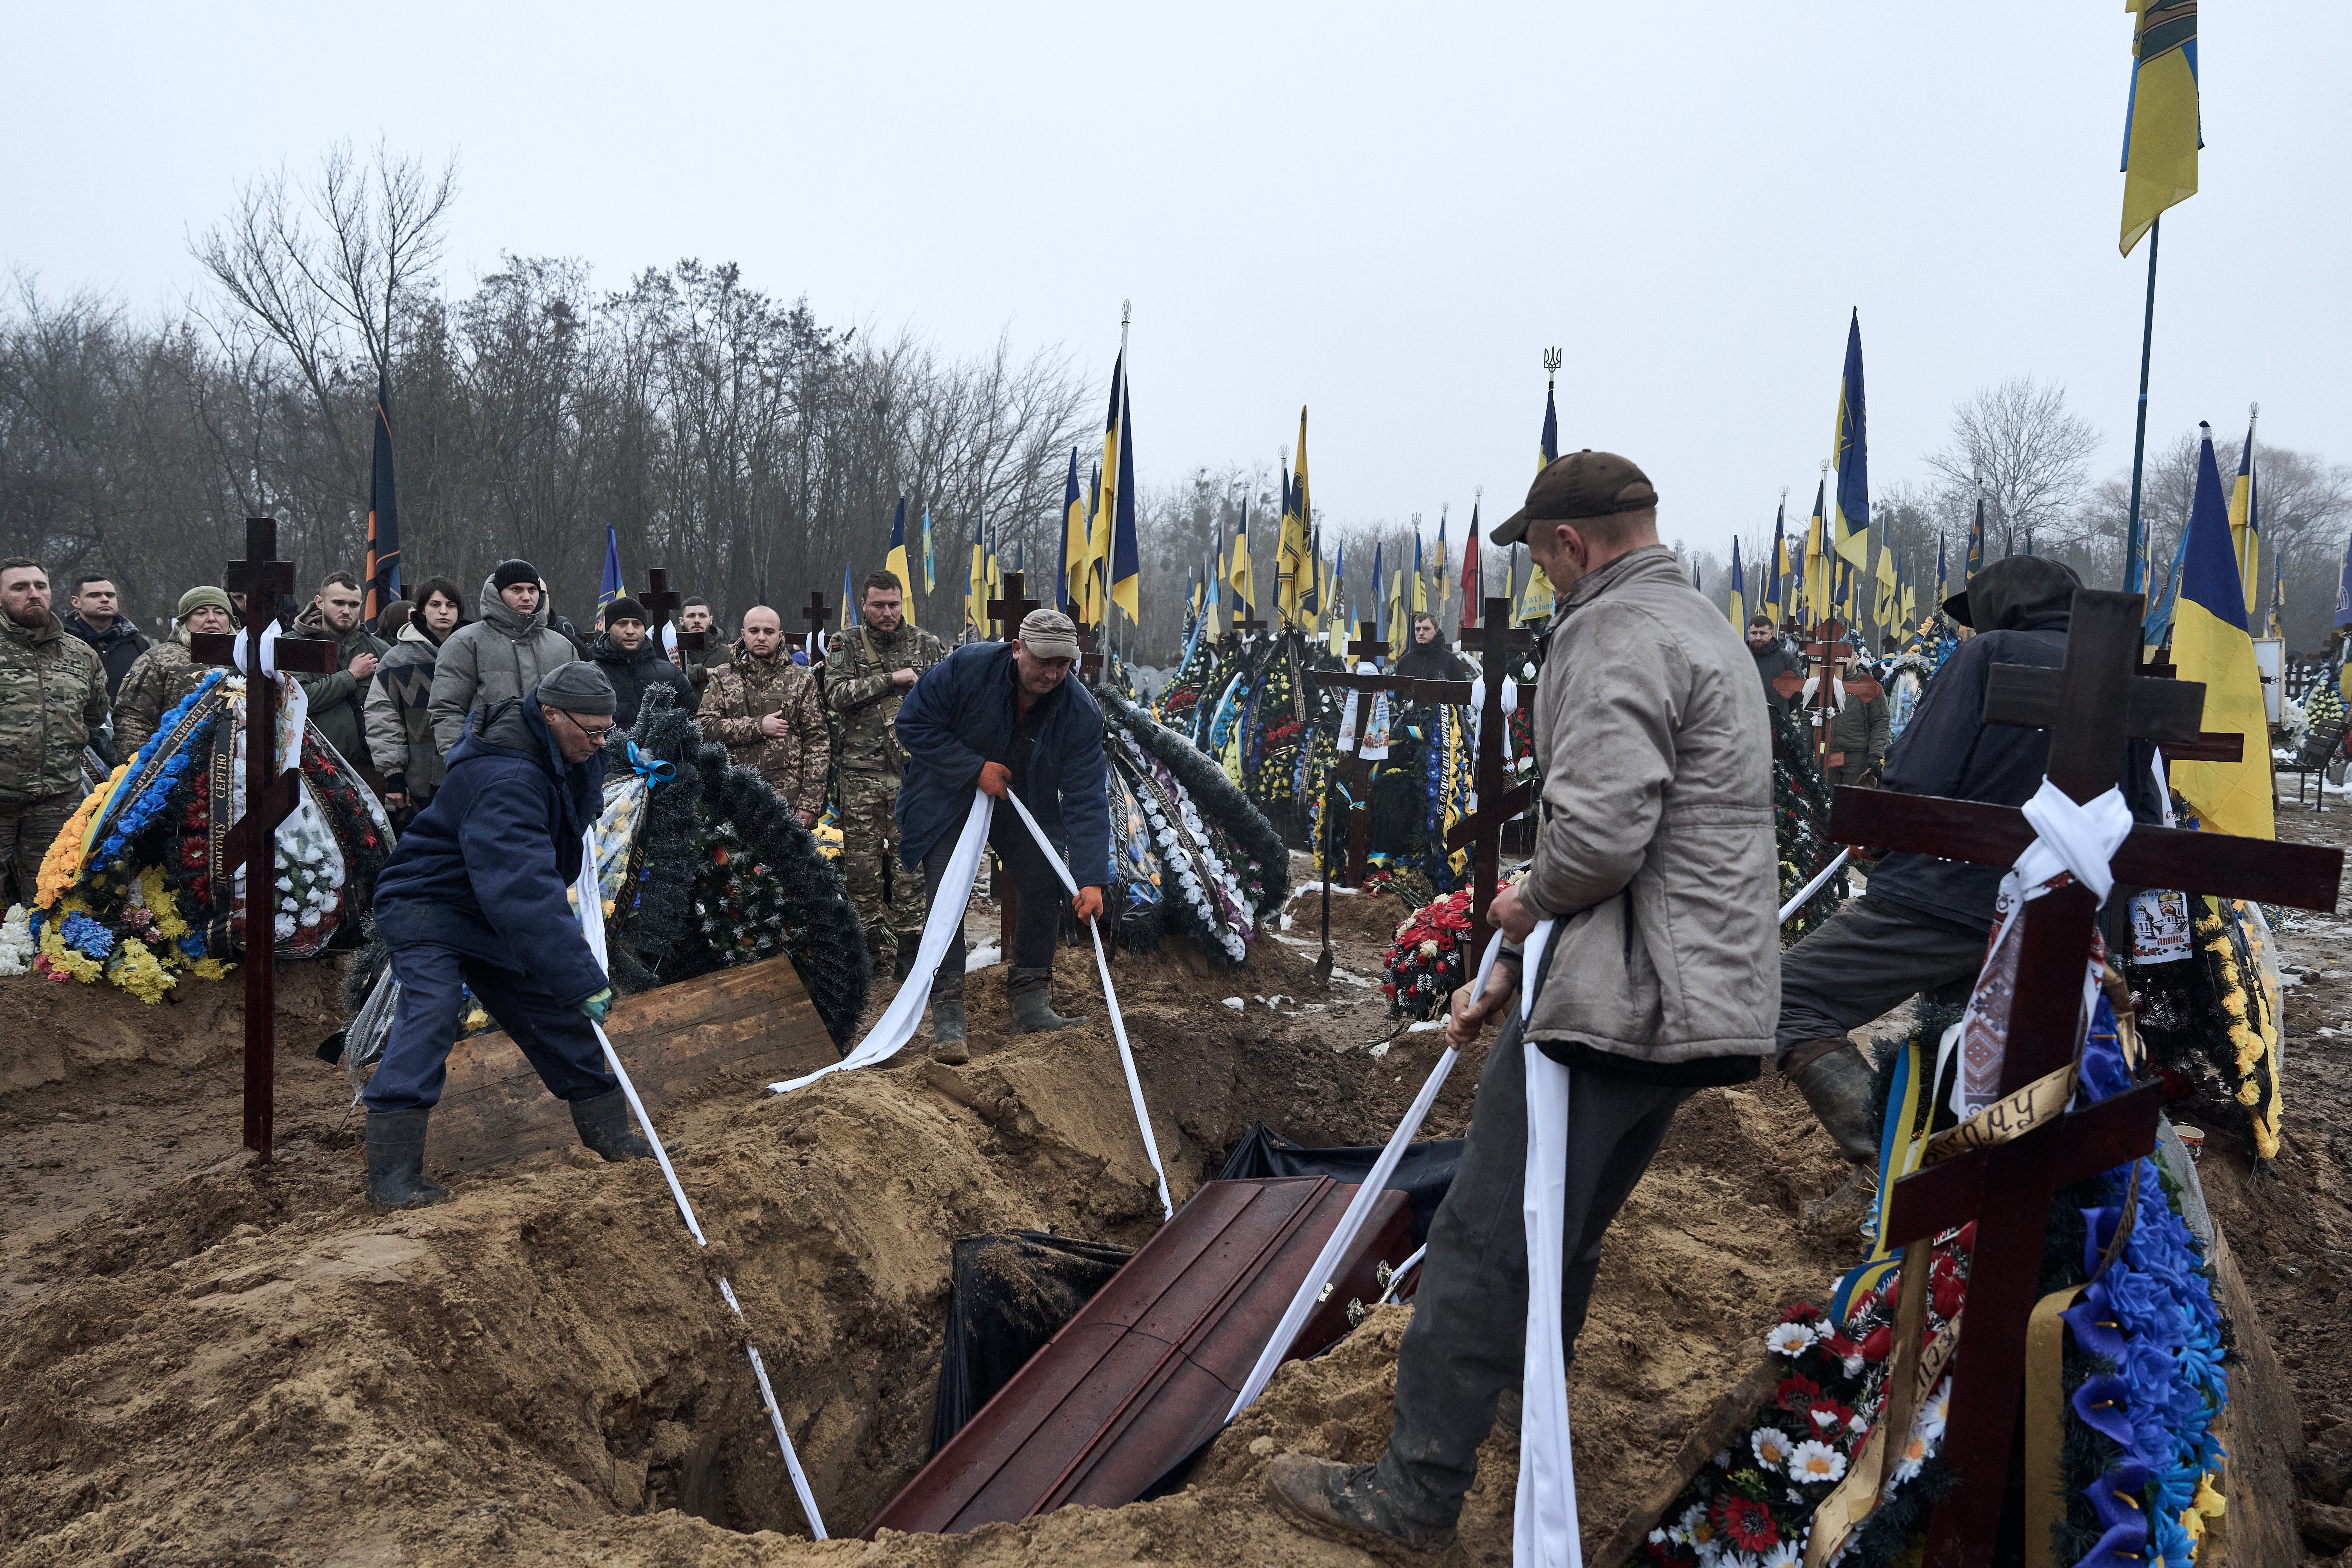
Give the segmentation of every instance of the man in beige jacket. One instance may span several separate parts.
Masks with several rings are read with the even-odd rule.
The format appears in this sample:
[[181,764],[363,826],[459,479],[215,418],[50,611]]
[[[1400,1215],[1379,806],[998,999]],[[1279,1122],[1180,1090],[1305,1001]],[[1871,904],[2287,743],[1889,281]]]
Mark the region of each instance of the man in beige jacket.
[[[1521,1383],[1528,1280],[1522,1205],[1528,1133],[1523,1050],[1530,1044],[1570,1068],[1562,1327],[1570,1355],[1591,1293],[1605,1230],[1664,1140],[1677,1107],[1697,1089],[1752,1081],[1770,1049],[1779,1003],[1776,864],[1766,701],[1740,634],[1696,591],[1656,536],[1656,490],[1627,458],[1587,449],[1555,461],[1539,473],[1524,509],[1491,534],[1499,546],[1524,540],[1559,593],[1532,713],[1544,795],[1534,865],[1524,882],[1496,894],[1490,915],[1510,944],[1481,995],[1454,993],[1447,1037],[1465,1047],[1498,1013],[1507,1020],[1481,1076],[1471,1131],[1456,1176],[1432,1223],[1414,1318],[1401,1344],[1391,1440],[1377,1465],[1355,1466],[1289,1454],[1268,1467],[1270,1498],[1314,1532],[1362,1548],[1444,1550],[1504,1391]],[[1517,947],[1545,918],[1555,921],[1523,1032]]]

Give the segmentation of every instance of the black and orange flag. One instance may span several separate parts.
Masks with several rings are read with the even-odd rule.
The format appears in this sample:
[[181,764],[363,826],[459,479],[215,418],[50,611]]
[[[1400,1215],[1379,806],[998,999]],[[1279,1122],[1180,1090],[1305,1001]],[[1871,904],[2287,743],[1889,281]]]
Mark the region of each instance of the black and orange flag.
[[381,374],[375,412],[368,523],[364,618],[372,626],[385,608],[401,596],[400,549],[386,384]]

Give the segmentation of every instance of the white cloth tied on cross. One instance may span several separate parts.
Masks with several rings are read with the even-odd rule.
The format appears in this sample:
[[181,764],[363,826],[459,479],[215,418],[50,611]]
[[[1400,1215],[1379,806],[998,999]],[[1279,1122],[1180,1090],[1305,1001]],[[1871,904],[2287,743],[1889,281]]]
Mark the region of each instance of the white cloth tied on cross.
[[[293,772],[299,766],[299,743],[307,720],[307,693],[296,679],[278,670],[275,661],[275,645],[281,636],[278,623],[274,617],[266,625],[259,640],[259,661],[264,676],[276,680],[280,690],[277,710],[277,741],[281,772]],[[248,675],[248,640],[240,631],[233,638],[233,662],[239,674]]]
[[[1472,745],[1475,752],[1480,741],[1485,715],[1486,686],[1485,678],[1482,674],[1472,679],[1470,707],[1473,717]],[[1501,711],[1506,719],[1516,710],[1517,704],[1517,683],[1507,675],[1503,679],[1501,689]],[[1513,759],[1512,734],[1507,721],[1501,737],[1501,754],[1506,762]],[[1471,809],[1476,809],[1475,793]]]
[[[1365,761],[1384,760],[1388,753],[1388,729],[1387,693],[1377,693],[1366,722],[1365,743],[1358,753]],[[1352,750],[1362,700],[1368,694],[1350,690],[1342,712],[1338,748],[1343,753]],[[1380,673],[1374,662],[1366,659],[1356,666],[1352,673],[1361,676],[1376,675]]]
[[[2135,825],[2119,788],[2114,787],[2081,805],[2045,777],[2035,794],[2021,809],[2037,834],[2002,879],[1995,905],[2000,921],[1961,1020],[1947,1031],[1937,1048],[1937,1077],[1940,1080],[1955,1052],[1959,1056],[1948,1103],[1963,1120],[1998,1099],[2021,940],[2021,920],[2026,906],[2052,890],[2054,879],[2068,873],[2104,906],[2115,884],[2111,859]],[[2099,980],[2096,963],[2085,963],[2078,1020],[2088,1019]]]

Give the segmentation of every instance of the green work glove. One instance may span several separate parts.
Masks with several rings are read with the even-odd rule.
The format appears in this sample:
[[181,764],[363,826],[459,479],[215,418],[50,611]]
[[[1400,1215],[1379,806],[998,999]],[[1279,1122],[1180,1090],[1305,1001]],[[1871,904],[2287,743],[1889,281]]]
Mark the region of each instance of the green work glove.
[[604,1022],[615,994],[609,985],[580,1001],[577,1008],[593,1022],[600,1026]]

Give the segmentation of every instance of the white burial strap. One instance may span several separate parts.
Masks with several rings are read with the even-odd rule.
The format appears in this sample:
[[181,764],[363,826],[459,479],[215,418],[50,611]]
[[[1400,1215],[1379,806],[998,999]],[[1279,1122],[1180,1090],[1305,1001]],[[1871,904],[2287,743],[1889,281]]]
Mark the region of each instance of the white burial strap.
[[[1254,1365],[1225,1420],[1230,1424],[1259,1396],[1334,1275],[1340,1260],[1354,1245],[1377,1198],[1383,1190],[1454,1064],[1458,1054],[1450,1044],[1439,1058],[1416,1097],[1353,1195]],[[1504,939],[1498,931],[1489,943],[1480,963],[1473,994],[1482,994]]]
[[[1568,1068],[1529,1043],[1523,1045],[1528,1137],[1523,1195],[1528,1279],[1525,1340],[1520,1459],[1515,1510],[1513,1563],[1519,1568],[1581,1568],[1562,1338],[1561,1293],[1564,1270],[1564,1213],[1570,1074]],[[1555,923],[1545,919],[1525,944],[1521,1006],[1522,1032],[1531,1016],[1533,984]]]
[[1796,911],[1820,889],[1850,858],[1853,850],[1850,846],[1843,848],[1830,863],[1787,902],[1780,908],[1777,923],[1785,924]]
[[[828,1539],[821,1514],[785,1426],[758,1349],[748,1342],[749,1324],[728,1279],[721,1274],[718,1283],[725,1302],[747,1329],[746,1350],[797,1496],[816,1540]],[[627,1069],[599,1023],[590,1022],[607,1061],[651,1147],[684,1222],[699,1247],[708,1243],[658,1134],[652,1124]],[[574,889],[582,931],[599,967],[610,973],[597,871],[593,828],[583,834],[583,867]]]

